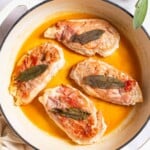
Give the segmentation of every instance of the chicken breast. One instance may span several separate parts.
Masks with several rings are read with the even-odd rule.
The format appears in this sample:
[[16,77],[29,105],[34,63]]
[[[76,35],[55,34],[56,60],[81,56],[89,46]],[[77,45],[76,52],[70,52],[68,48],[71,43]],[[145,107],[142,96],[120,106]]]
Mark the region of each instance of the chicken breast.
[[46,43],[32,49],[26,54],[22,57],[16,65],[13,73],[12,76],[9,91],[10,89],[10,94],[14,97],[16,106],[17,105],[24,105],[30,103],[37,95],[47,84],[51,79],[58,71],[64,64],[64,58],[63,53],[61,48],[56,45],[52,43]]
[[70,78],[74,80],[84,91],[86,93],[91,96],[93,96],[102,100],[116,104],[125,105],[133,105],[139,102],[143,102],[142,94],[141,90],[137,82],[130,76],[120,71],[114,67],[106,63],[95,59],[91,58],[80,62],[75,66],[72,69],[70,74]]
[[110,23],[105,20],[101,19],[77,19],[75,20],[69,20],[61,21],[57,22],[54,26],[50,27],[45,31],[44,36],[44,37],[54,39],[62,43],[71,50],[77,53],[87,56],[92,56],[96,54],[96,53],[104,57],[111,55],[119,46],[120,37],[118,32]]
[[39,97],[39,100],[43,105],[46,111],[49,116],[56,124],[59,127],[76,143],[81,144],[91,144],[96,142],[100,140],[106,129],[106,125],[103,118],[102,114],[98,111],[96,109],[93,103],[84,95],[78,90],[68,85],[61,85],[54,88],[48,89],[47,89],[43,95],[43,96]]

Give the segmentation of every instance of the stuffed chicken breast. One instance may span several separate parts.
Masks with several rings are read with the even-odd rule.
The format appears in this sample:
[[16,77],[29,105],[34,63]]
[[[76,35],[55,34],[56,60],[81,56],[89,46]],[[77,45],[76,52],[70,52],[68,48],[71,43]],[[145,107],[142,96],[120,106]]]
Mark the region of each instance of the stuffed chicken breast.
[[120,37],[118,32],[110,23],[105,20],[101,19],[77,19],[75,20],[66,20],[57,22],[56,24],[46,30],[44,34],[44,37],[54,39],[62,43],[71,50],[77,53],[87,56],[92,56],[96,54],[98,54],[104,57],[111,55],[119,46]]
[[139,102],[143,102],[142,94],[141,90],[136,80],[135,80],[130,76],[120,71],[114,67],[102,61],[90,58],[80,62],[75,66],[72,69],[70,74],[70,78],[74,80],[84,91],[87,94],[98,98],[115,104],[126,105],[133,105]]
[[61,48],[56,45],[52,43],[46,43],[36,47],[29,51],[22,57],[16,65],[13,72],[12,76],[9,91],[10,89],[10,94],[14,97],[16,106],[17,105],[22,105],[30,103],[37,95],[47,84],[51,79],[58,71],[64,64],[64,58],[63,53]]
[[81,144],[91,144],[96,142],[100,140],[101,137],[104,133],[106,129],[106,125],[103,118],[102,114],[98,111],[96,109],[93,103],[84,95],[78,90],[70,86],[66,85],[61,85],[54,88],[47,89],[43,95],[43,96],[39,97],[40,102],[42,103],[46,111],[49,116],[68,136],[69,137],[76,143]]

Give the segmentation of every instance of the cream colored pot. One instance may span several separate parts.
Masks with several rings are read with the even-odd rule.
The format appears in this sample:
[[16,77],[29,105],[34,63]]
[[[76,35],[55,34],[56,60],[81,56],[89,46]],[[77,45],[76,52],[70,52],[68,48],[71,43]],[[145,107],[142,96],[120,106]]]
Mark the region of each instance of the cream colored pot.
[[[149,67],[150,61],[150,37],[143,28],[137,29],[139,30],[134,30],[132,24],[132,16],[117,6],[107,1],[95,0],[56,0],[45,2],[28,11],[16,24],[10,31],[1,48],[0,57],[0,96],[2,112],[13,129],[29,144],[36,148],[43,150],[51,150],[49,149],[58,150],[58,149],[65,150],[99,150],[116,149],[120,147],[132,139],[143,127],[144,131],[144,126],[148,120],[150,113],[150,71]],[[139,59],[140,64],[142,73],[142,80],[141,84],[144,98],[144,102],[142,104],[138,104],[134,107],[133,112],[129,115],[127,120],[114,131],[110,134],[102,138],[101,142],[93,145],[84,146],[72,145],[54,137],[48,135],[39,129],[28,120],[19,107],[14,106],[12,97],[9,95],[8,88],[10,81],[11,73],[14,66],[15,59],[17,54],[23,43],[27,38],[30,34],[33,31],[39,26],[48,18],[55,13],[58,12],[60,13],[66,11],[83,12],[93,14],[106,19],[113,23],[126,37],[131,43],[134,48]]]

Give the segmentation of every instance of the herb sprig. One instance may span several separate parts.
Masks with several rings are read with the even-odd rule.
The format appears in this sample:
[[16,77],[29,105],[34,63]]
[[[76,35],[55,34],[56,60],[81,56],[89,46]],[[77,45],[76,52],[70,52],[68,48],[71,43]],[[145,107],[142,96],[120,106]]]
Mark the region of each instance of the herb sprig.
[[74,119],[75,120],[80,120],[78,121],[85,120],[90,114],[91,113],[82,110],[78,108],[66,108],[64,109],[54,108],[49,111],[51,112],[58,115],[65,117]]
[[148,0],[138,0],[135,6],[136,7],[133,20],[133,27],[136,29],[140,27],[144,21],[147,13],[148,7]]
[[79,43],[83,45],[84,44],[88,44],[86,43],[99,39],[97,38],[101,38],[100,37],[105,31],[104,30],[96,29],[94,30],[88,31],[78,35],[76,34],[71,37],[71,42],[75,42]]
[[16,79],[17,81],[22,82],[26,82],[35,78],[42,74],[48,67],[48,65],[44,64],[39,64],[41,65],[34,66],[25,70],[19,74],[17,78]]
[[123,88],[125,87],[125,83],[120,80],[116,78],[102,75],[89,75],[91,76],[87,76],[83,78],[83,83],[90,86],[94,88],[107,89],[114,89]]

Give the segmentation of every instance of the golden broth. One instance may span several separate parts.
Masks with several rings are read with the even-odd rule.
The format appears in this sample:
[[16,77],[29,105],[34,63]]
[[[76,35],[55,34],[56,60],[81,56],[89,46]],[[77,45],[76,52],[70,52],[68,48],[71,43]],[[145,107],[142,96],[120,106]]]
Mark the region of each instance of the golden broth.
[[[103,58],[99,56],[94,56],[97,58],[115,66],[117,68],[129,74],[134,78],[139,81],[140,79],[140,71],[139,67],[138,62],[134,53],[133,54],[133,49],[129,42],[122,36],[124,35],[120,35],[121,37],[119,49],[110,56],[105,58]],[[21,106],[21,108],[24,113],[36,126],[45,131],[51,135],[56,137],[66,139],[64,140],[69,140],[65,134],[65,133],[60,130],[48,116],[45,111],[43,106],[42,106],[38,100],[36,97],[32,103],[25,106]],[[30,37],[26,40],[21,49],[19,54],[18,55],[17,61],[22,55],[32,48],[45,42],[52,41],[50,42],[55,42],[55,41],[43,38],[43,32],[50,26],[59,20],[77,18],[91,18],[95,17],[90,15],[85,14],[65,13],[61,13],[63,14],[56,15],[52,17],[32,33]],[[103,114],[105,121],[107,125],[107,130],[105,134],[109,133],[120,125],[123,120],[127,117],[129,113],[132,109],[132,107],[121,106],[112,104],[90,97],[90,98],[94,103],[97,109],[101,111]],[[70,84],[76,87],[76,85],[69,78],[69,72],[72,66],[84,59],[88,58],[75,53],[74,53],[62,45],[56,42],[58,44],[63,48],[65,58],[66,62],[64,66],[52,79],[49,83],[46,88],[55,87],[55,86],[63,83],[64,84]]]

